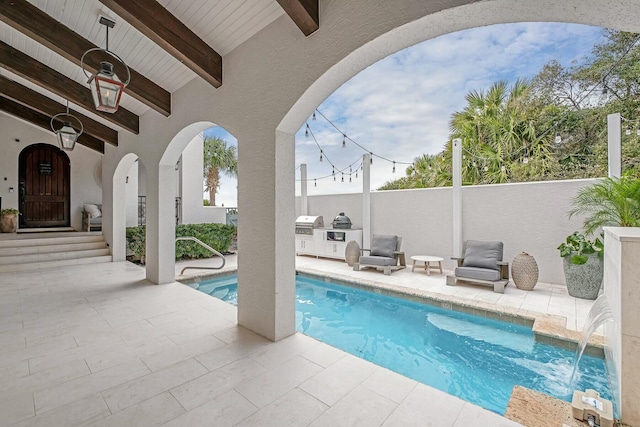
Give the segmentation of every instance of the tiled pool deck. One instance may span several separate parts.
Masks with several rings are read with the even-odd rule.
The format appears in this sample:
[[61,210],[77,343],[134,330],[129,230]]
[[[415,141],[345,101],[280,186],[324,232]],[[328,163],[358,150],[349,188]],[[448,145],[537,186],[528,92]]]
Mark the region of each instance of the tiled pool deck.
[[[515,426],[519,424],[299,334],[274,344],[236,325],[236,308],[178,283],[154,286],[144,280],[144,269],[124,262],[69,267],[43,272],[0,274],[0,426],[153,426],[248,425],[273,426],[469,426]],[[528,293],[508,286],[504,295],[493,294],[489,288],[446,287],[443,276],[401,270],[388,277],[373,271],[353,272],[345,263],[298,257],[298,269],[321,271],[408,286],[521,310],[539,310],[567,316],[574,328],[590,307],[589,302],[576,301],[556,286],[543,285]],[[229,257],[228,268],[234,268],[234,257]]]

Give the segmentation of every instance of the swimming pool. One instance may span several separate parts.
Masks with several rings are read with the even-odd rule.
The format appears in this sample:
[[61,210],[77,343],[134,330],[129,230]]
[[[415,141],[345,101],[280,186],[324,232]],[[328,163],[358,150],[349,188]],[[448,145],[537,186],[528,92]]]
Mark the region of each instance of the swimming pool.
[[[517,384],[569,401],[572,391],[568,387],[574,360],[574,353],[564,349],[536,342],[531,328],[472,315],[304,277],[296,276],[296,329],[302,333],[384,367],[498,413],[504,414],[513,386]],[[611,399],[606,376],[604,360],[585,355],[581,361],[577,389],[593,388],[605,398]],[[203,292],[233,304],[237,304],[237,276],[229,276],[189,285]]]

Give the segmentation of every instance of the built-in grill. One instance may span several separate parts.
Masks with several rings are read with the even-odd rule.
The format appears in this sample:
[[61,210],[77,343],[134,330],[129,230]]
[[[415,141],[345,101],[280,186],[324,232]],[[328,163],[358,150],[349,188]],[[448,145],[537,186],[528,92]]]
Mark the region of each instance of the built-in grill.
[[336,229],[351,229],[352,225],[352,223],[349,217],[344,214],[344,212],[340,212],[335,218],[332,223],[333,228]]
[[301,235],[313,235],[314,231],[312,231],[316,228],[324,227],[323,216],[300,216],[296,219],[295,230],[295,234]]

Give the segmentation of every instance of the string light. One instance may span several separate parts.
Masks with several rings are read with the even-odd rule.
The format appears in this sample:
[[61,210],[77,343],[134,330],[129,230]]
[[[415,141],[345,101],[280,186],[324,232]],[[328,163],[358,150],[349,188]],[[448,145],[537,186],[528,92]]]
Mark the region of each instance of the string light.
[[314,179],[314,187],[317,187],[317,179]]
[[503,173],[506,169],[507,168],[503,165],[501,165],[501,168],[500,168]]
[[344,182],[344,173],[342,173],[341,180],[341,182]]
[[487,172],[488,171],[488,167],[485,163],[484,169],[483,167],[484,172]]
[[316,112],[314,111],[312,116],[312,120],[315,121],[316,121]]
[[560,143],[562,142],[562,138],[559,132],[556,132],[555,137],[555,143],[559,144]]
[[346,135],[343,134],[342,147],[343,149],[346,148]]
[[631,135],[631,130],[630,126],[627,126],[626,131],[625,129],[625,134],[627,135]]
[[309,126],[307,122],[305,132],[305,137],[307,137],[308,139],[309,135]]
[[393,161],[393,164],[392,173],[395,173],[396,171],[395,161]]
[[320,162],[323,162],[323,151],[321,148],[320,153]]
[[368,153],[370,154],[370,164],[373,164],[373,154],[372,152]]
[[525,154],[522,160],[523,165],[524,164],[528,164],[529,160],[529,158],[527,154]]

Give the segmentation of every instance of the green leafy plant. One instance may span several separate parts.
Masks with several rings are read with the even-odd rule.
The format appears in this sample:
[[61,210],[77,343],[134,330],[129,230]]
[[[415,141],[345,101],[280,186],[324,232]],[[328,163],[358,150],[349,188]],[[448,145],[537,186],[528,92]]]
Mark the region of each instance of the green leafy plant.
[[[200,240],[214,249],[220,252],[226,252],[231,245],[236,229],[234,225],[203,223],[205,224],[181,224],[176,226],[176,237],[192,236]],[[146,231],[145,226],[138,226],[126,228],[127,248],[128,252],[138,259],[143,260],[145,256],[146,243],[145,242]],[[212,253],[195,242],[189,241],[178,241],[176,244],[176,260],[184,259],[207,258],[212,256]]]
[[592,240],[587,240],[584,235],[577,231],[567,237],[565,242],[563,243],[557,248],[560,252],[560,257],[567,257],[572,264],[581,265],[587,262],[589,254],[597,253],[602,259],[604,251],[603,241],[599,238]]
[[2,209],[1,214],[2,216],[9,215],[19,215],[20,213],[18,209],[10,208],[4,208],[6,209]]
[[572,201],[572,208],[569,213],[570,218],[576,214],[585,215],[583,227],[586,234],[591,234],[603,226],[640,227],[640,179],[628,177],[620,178],[606,178],[590,186],[580,189]]

